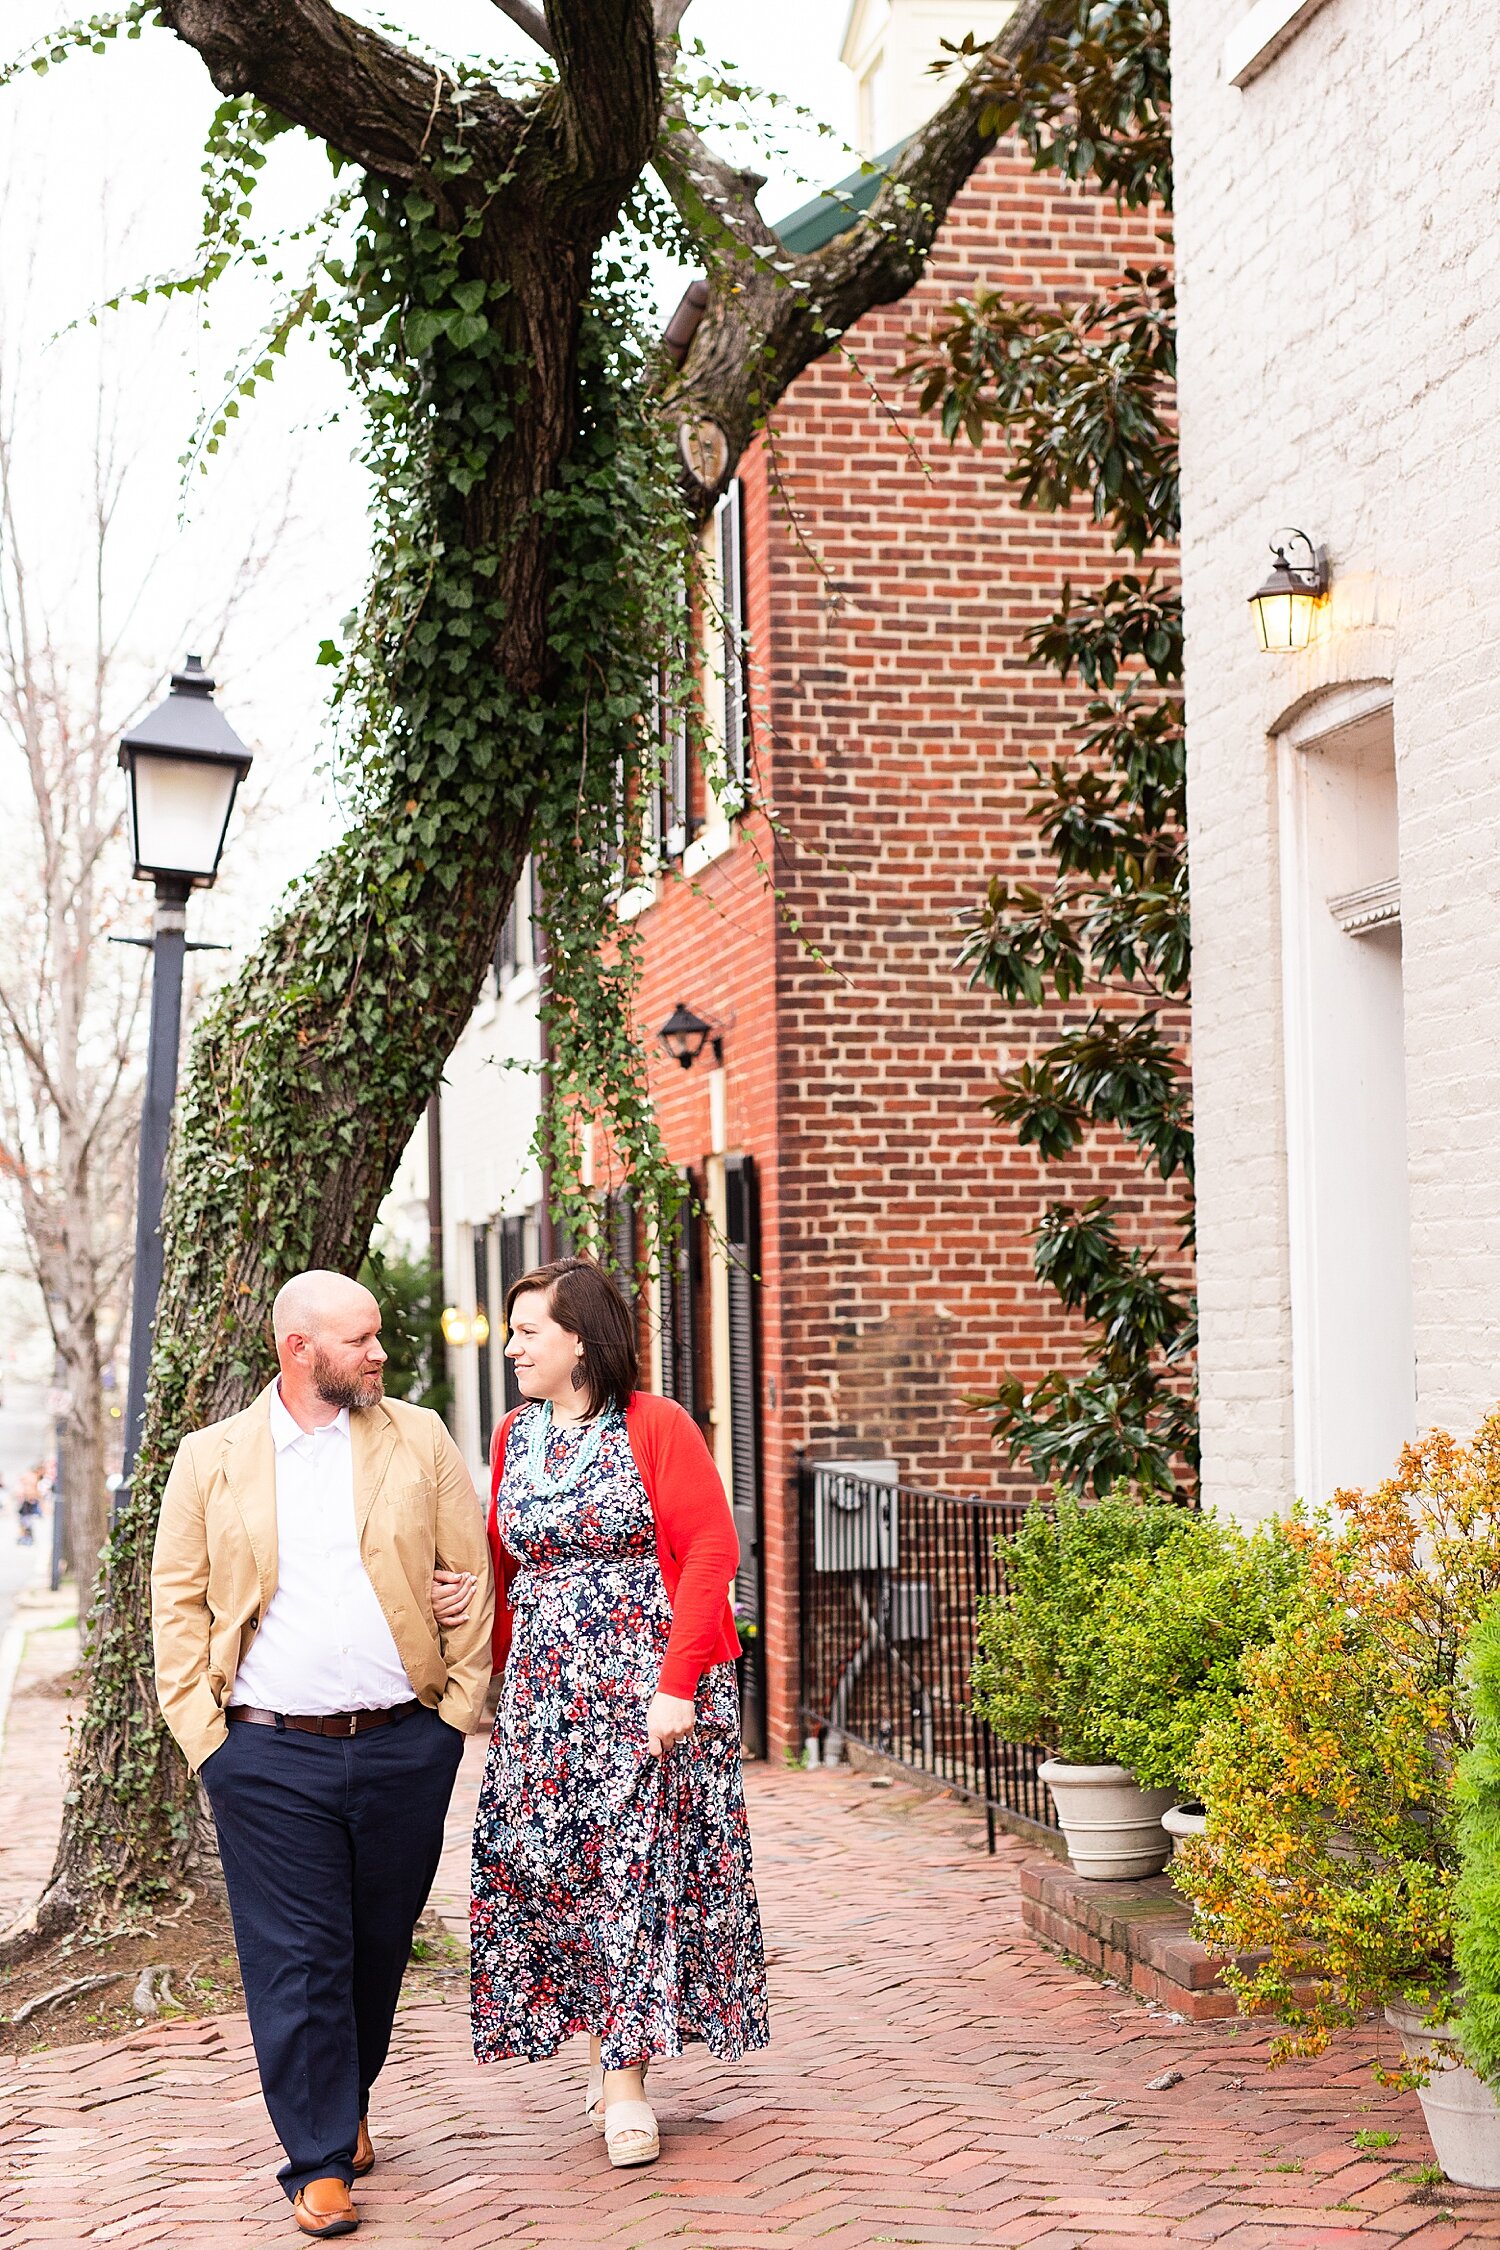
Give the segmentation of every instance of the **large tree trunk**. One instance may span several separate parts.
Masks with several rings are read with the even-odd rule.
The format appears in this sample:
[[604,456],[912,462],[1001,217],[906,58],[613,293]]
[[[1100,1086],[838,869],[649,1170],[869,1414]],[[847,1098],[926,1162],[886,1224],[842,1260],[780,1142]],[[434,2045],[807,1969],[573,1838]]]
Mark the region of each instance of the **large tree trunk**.
[[[911,285],[951,196],[991,142],[977,80],[914,143],[861,240],[788,262],[752,209],[742,177],[716,165],[690,134],[662,137],[658,36],[668,54],[683,0],[619,0],[547,0],[544,19],[520,0],[508,7],[557,57],[558,83],[524,104],[471,85],[463,101],[463,133],[475,160],[470,184],[431,177],[444,122],[458,115],[447,81],[320,0],[159,0],[160,17],[201,53],[224,93],[251,91],[384,181],[421,187],[455,234],[482,203],[483,229],[464,243],[465,271],[504,288],[507,428],[444,538],[499,558],[496,644],[483,652],[516,712],[455,765],[400,705],[378,800],[304,883],[196,1036],[180,1096],[165,1215],[165,1268],[145,1426],[132,1494],[107,1551],[88,1702],[54,1881],[31,1927],[147,1906],[180,1880],[195,1832],[193,1785],[161,1725],[150,1678],[149,1566],[160,1488],[181,1433],[244,1407],[272,1367],[267,1312],[278,1284],[304,1265],[355,1268],[397,1162],[473,1006],[556,759],[576,755],[577,706],[547,716],[558,661],[548,622],[558,589],[540,496],[553,494],[579,427],[577,342],[598,248],[651,155],[686,214],[709,215],[710,317],[680,379],[681,412],[720,419],[734,458],[777,391],[863,309]],[[714,493],[693,487],[688,503],[701,515]],[[1024,0],[1017,19],[1034,24],[1041,0]]]
[[[498,625],[495,645],[472,650],[474,696],[496,704],[495,728],[467,746],[459,774],[400,687],[378,795],[359,824],[310,874],[195,1035],[178,1103],[164,1216],[164,1269],[145,1425],[131,1492],[109,1543],[94,1626],[90,1690],[53,1882],[32,1927],[43,1932],[85,1908],[96,1920],[147,1907],[181,1880],[195,1836],[194,1787],[156,1712],[148,1631],[151,1551],[161,1488],[181,1434],[244,1408],[274,1366],[267,1311],[280,1283],[306,1266],[356,1270],[387,1186],[476,999],[528,848],[532,807],[546,771],[548,686],[559,670],[548,636],[550,529],[536,498],[554,488],[578,430],[578,328],[599,244],[656,131],[654,44],[647,15],[643,39],[615,24],[619,114],[613,123],[593,104],[551,115],[539,141],[553,153],[523,197],[492,198],[481,230],[464,242],[463,272],[491,285],[500,366],[515,370],[504,404],[508,426],[470,492],[435,503],[433,546],[498,558],[485,600]],[[466,219],[464,182],[422,182],[455,237]],[[595,37],[600,17],[639,15],[630,0],[586,10]],[[636,137],[609,171],[610,137],[625,119]],[[559,713],[553,755],[573,756],[574,723]],[[258,11],[235,11],[234,39]],[[427,379],[441,387],[442,360],[434,357]],[[182,21],[214,12],[182,6]]]

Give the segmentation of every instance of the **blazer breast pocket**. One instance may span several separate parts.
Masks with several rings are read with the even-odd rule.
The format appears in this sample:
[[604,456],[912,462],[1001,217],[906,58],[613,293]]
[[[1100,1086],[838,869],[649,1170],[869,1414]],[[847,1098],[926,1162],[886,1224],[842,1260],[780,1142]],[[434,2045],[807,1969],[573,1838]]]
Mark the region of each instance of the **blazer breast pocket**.
[[431,1480],[418,1479],[391,1483],[386,1490],[386,1501],[401,1520],[434,1524],[436,1516],[436,1486]]

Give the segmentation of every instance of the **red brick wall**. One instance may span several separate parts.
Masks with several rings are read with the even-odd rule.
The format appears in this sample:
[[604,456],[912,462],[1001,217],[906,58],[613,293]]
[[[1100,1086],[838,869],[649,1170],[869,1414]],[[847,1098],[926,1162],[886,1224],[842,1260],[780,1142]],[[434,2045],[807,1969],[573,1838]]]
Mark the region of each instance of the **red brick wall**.
[[[894,377],[913,335],[956,296],[986,285],[1036,297],[1089,295],[1127,263],[1160,255],[1145,228],[997,153],[956,203],[924,282],[901,304],[869,314],[850,339],[861,372],[832,354],[800,376],[774,417],[774,468],[762,443],[744,461],[758,789],[775,815],[689,885],[673,881],[645,918],[644,1022],[653,1029],[679,998],[726,1025],[728,1144],[757,1156],[762,1194],[766,1646],[774,1738],[794,1738],[796,1543],[790,1484],[798,1445],[817,1457],[894,1455],[905,1479],[958,1491],[1030,1484],[995,1458],[985,1418],[963,1404],[1011,1370],[1028,1377],[1079,1364],[1081,1333],[1033,1277],[1030,1232],[1051,1197],[1111,1191],[1147,1238],[1176,1245],[1176,1206],[1149,1192],[1131,1151],[1107,1148],[1065,1174],[1041,1168],[982,1108],[1001,1071],[1061,1028],[1063,1013],[1014,1012],[967,987],[955,964],[958,919],[996,872],[1012,880],[1048,875],[1025,811],[1033,789],[1028,764],[1061,748],[1084,699],[1026,664],[1026,629],[1050,611],[1062,582],[1102,579],[1119,561],[1083,517],[1035,516],[1015,506],[1000,445],[949,448]],[[688,1073],[662,1060],[656,1090],[670,1152],[697,1165],[709,1148],[706,1058]],[[754,859],[773,860],[780,912]],[[870,386],[905,416],[904,438]]]

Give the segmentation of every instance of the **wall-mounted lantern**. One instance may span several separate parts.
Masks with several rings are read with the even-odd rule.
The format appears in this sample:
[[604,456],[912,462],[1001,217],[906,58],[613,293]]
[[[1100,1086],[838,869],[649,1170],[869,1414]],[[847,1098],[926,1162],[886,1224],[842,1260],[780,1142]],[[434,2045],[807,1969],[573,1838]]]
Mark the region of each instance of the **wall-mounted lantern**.
[[723,1065],[723,1037],[715,1031],[713,1025],[680,1002],[660,1029],[659,1037],[666,1052],[684,1069],[690,1069],[707,1045],[711,1044],[716,1064]]
[[471,1343],[482,1349],[487,1343],[490,1335],[490,1326],[485,1308],[479,1307],[470,1315],[454,1307],[444,1307],[440,1317],[440,1324],[444,1338],[450,1347],[459,1348]]
[[[1274,564],[1264,583],[1249,598],[1259,645],[1267,653],[1297,653],[1309,646],[1318,609],[1327,597],[1329,577],[1326,553],[1299,530],[1290,527],[1275,534],[1271,543]],[[1298,547],[1305,552],[1306,562],[1290,560],[1290,551]]]

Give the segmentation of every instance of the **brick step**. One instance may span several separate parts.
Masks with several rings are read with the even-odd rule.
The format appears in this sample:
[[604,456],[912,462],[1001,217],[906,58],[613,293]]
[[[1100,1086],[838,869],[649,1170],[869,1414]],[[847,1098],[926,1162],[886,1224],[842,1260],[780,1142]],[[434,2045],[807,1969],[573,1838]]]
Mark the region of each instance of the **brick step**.
[[[1166,1874],[1129,1881],[1091,1881],[1050,1857],[1023,1861],[1020,1872],[1023,1926],[1043,1943],[1059,1948],[1141,1996],[1200,2022],[1234,2016],[1237,2011],[1233,1995],[1225,1985],[1217,1963],[1191,1935],[1191,1911]],[[1247,1955],[1237,1965],[1249,1970],[1261,1957]]]

